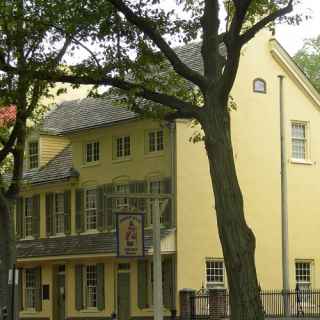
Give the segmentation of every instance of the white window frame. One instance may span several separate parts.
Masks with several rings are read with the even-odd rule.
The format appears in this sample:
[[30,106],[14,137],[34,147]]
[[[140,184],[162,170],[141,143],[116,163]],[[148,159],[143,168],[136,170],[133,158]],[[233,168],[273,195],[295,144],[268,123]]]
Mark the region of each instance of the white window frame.
[[[156,153],[160,153],[164,151],[164,130],[160,128],[158,129],[150,130],[146,132],[147,148],[146,146],[147,153],[153,154]],[[154,135],[153,139],[154,139],[152,144],[151,141],[151,135]],[[161,138],[159,135],[161,132]],[[153,144],[153,149],[152,147]]]
[[[54,194],[54,214],[53,218],[54,222],[54,231],[56,235],[61,235],[65,234],[65,215],[66,213],[64,212],[65,204],[65,199],[64,192],[58,192]],[[58,197],[62,197],[62,210],[60,211],[59,212],[57,204],[58,198]],[[61,229],[58,229],[60,228],[61,226]],[[60,230],[62,229],[63,231]],[[59,228],[58,227],[59,224]]]
[[[85,206],[84,204],[85,220],[85,230],[88,231],[96,231],[98,226],[98,222],[97,205],[97,189],[95,188],[88,188],[84,190]],[[95,206],[90,207],[90,205],[88,203],[88,194],[94,191],[95,195],[94,199],[95,205]],[[93,222],[88,222],[88,218],[89,219],[95,220],[95,227],[92,227]]]
[[[219,287],[224,288],[225,286],[225,266],[224,261],[223,259],[215,258],[206,258],[205,261],[205,279],[206,287],[209,288],[214,288]],[[211,270],[220,270],[219,274],[213,275],[215,274],[209,275],[208,272],[209,268]],[[216,277],[222,277],[222,281],[216,280],[211,280],[213,281],[208,280],[209,276]],[[217,265],[208,266],[209,263],[215,264]],[[221,265],[222,267],[222,275],[220,273],[221,271]]]
[[33,236],[33,201],[32,197],[27,197],[25,198],[24,199],[23,218],[23,232],[24,238],[32,238]]
[[[296,162],[305,162],[310,161],[310,150],[309,127],[309,123],[304,121],[297,121],[293,120],[295,121],[291,121],[291,128],[290,126],[291,132],[291,159]],[[304,148],[304,155],[303,157],[297,156],[294,152],[294,143],[296,142],[303,142]],[[293,130],[294,126],[300,126],[304,128],[304,137],[300,137],[296,136],[293,135]]]
[[[148,181],[148,192],[151,193],[155,194],[162,193],[163,191],[163,183],[161,178],[159,177],[157,178],[153,178]],[[149,204],[148,207],[149,208],[147,216],[147,221],[148,225],[152,226],[153,222],[153,213],[155,202],[154,200],[149,199],[148,204]],[[164,220],[163,211],[162,214],[160,216],[160,224],[163,224]],[[160,212],[163,205],[164,201],[164,200],[159,200],[159,204],[160,210]],[[158,186],[156,186],[152,187],[152,184],[158,184]]]
[[[97,294],[98,296],[97,288],[97,265],[95,264],[87,264],[83,266],[83,276],[84,274],[83,281],[83,287],[84,297],[86,309],[91,309],[96,310],[97,308]],[[94,268],[95,284],[96,285],[89,285],[88,282],[88,274],[92,268]],[[94,299],[93,295],[94,296],[96,297]],[[94,302],[94,303],[91,302],[95,301]]]
[[[113,152],[113,158],[116,160],[127,160],[131,158],[132,154],[132,136],[128,134],[127,135],[115,136],[113,139],[113,145],[114,143]],[[126,149],[126,146],[129,146],[129,149],[128,149]],[[129,145],[128,143],[129,140]],[[129,154],[128,151],[128,150],[129,150]]]
[[[97,139],[96,141],[89,141],[84,144],[84,163],[89,164],[95,164],[99,162],[100,160],[100,143]],[[91,150],[90,155],[91,159],[89,159],[88,154],[88,149],[90,145]]]
[[[301,290],[310,289],[312,289],[313,285],[313,267],[314,261],[312,260],[304,260],[300,259],[295,261],[295,281]],[[302,270],[300,272],[300,277],[310,278],[308,279],[298,280],[299,275],[298,274],[298,264],[300,267],[304,268],[308,266],[309,271],[308,269],[309,274],[306,273],[305,275],[301,274]],[[305,271],[307,272],[306,268]]]
[[[115,198],[114,201],[114,206],[113,210],[116,212],[121,212],[121,211],[129,209],[129,200],[130,199],[122,197],[124,198]],[[128,193],[129,193],[129,183],[126,181],[122,182],[118,182],[114,184],[113,189],[115,190],[113,190],[115,194]]]
[[[35,310],[36,296],[36,290],[37,292],[36,285],[36,276],[35,269],[29,268],[31,269],[24,269],[23,276],[23,285],[24,283],[23,289],[24,295],[23,293],[24,305],[25,309],[29,311],[33,311]],[[28,279],[28,274],[32,275],[33,273],[33,284],[32,286],[28,285],[30,284],[30,279]]]
[[[30,170],[35,169],[37,169],[39,166],[39,141],[29,141],[28,144],[28,167]],[[35,150],[32,149],[32,146],[36,146],[36,152],[32,153],[30,152]]]

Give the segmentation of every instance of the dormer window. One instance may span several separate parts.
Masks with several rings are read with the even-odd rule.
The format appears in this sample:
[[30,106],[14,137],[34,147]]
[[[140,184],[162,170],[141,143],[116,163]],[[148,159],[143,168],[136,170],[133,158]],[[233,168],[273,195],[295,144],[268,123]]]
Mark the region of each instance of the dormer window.
[[256,78],[253,82],[253,91],[259,93],[264,93],[264,95],[267,91],[266,85],[266,81],[260,78]]
[[29,165],[29,169],[33,169],[38,168],[39,164],[39,149],[37,140],[32,142],[29,142],[28,147],[28,153]]

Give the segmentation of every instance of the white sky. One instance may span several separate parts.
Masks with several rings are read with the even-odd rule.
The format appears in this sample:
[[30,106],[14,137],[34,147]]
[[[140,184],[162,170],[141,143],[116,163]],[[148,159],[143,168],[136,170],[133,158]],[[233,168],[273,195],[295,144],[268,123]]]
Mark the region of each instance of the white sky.
[[296,6],[294,13],[299,13],[308,14],[313,17],[309,20],[304,22],[297,26],[281,25],[277,27],[276,36],[277,38],[287,51],[292,55],[298,50],[302,47],[304,39],[309,38],[313,38],[320,35],[320,0],[301,0],[301,4]]

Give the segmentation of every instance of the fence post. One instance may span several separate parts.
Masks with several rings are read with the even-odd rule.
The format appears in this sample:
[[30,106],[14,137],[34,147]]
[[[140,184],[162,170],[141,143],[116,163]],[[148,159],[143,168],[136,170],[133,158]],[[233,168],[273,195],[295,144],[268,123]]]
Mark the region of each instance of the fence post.
[[221,289],[215,288],[217,289],[209,289],[209,320],[216,320],[224,318],[227,316],[227,294],[226,289],[221,288]]
[[193,289],[182,289],[179,294],[180,308],[180,319],[183,320],[191,320],[191,317],[194,311],[195,305],[194,307],[195,300],[193,299],[195,296],[195,290]]

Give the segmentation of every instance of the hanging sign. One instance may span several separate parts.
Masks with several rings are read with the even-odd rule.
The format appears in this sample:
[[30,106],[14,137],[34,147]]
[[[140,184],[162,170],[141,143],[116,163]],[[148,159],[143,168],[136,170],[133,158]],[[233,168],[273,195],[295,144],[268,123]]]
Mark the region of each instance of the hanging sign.
[[144,257],[144,214],[136,213],[119,213],[116,215],[117,245],[117,256],[125,258],[136,257]]

